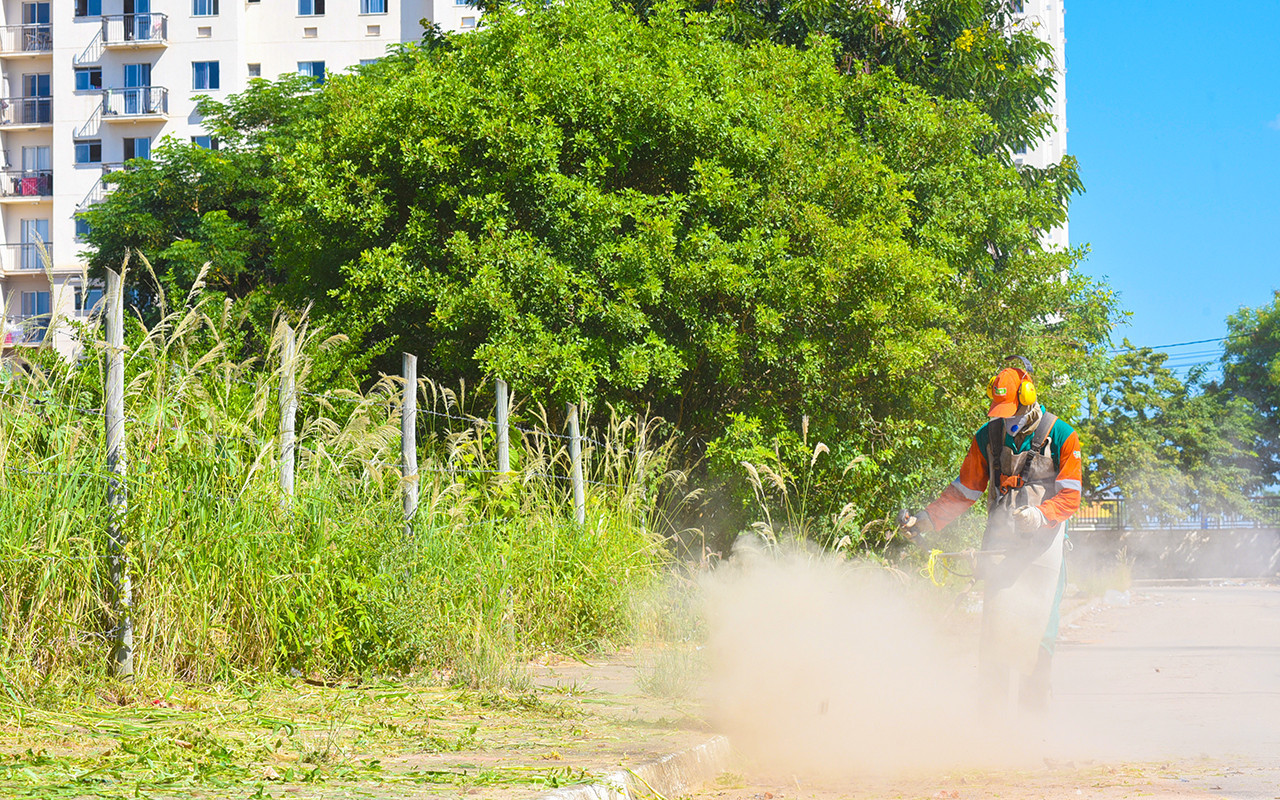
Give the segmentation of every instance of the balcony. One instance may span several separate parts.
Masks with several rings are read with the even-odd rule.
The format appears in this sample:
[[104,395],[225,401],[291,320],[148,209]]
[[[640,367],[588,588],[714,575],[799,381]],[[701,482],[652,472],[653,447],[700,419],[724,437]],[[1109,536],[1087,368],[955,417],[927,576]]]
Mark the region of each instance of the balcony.
[[100,111],[102,121],[108,123],[121,122],[162,121],[167,118],[167,89],[162,87],[140,87],[132,88],[103,90]]
[[11,97],[9,98],[0,98],[0,129],[11,131],[38,128],[52,125],[52,97]]
[[52,270],[52,249],[51,244],[46,245],[33,242],[5,245],[0,251],[2,265],[6,274],[12,274],[16,272],[24,272]]
[[2,170],[0,174],[0,203],[36,203],[48,199],[52,194],[53,170]]
[[105,15],[102,18],[102,46],[107,49],[125,49],[162,48],[167,46],[167,15],[159,13],[138,13],[134,14]]
[[102,163],[102,175],[82,200],[76,206],[76,213],[84,211],[102,201],[115,188],[105,183],[105,176],[125,168],[122,163]]
[[0,58],[35,57],[50,54],[52,49],[52,32],[50,24],[30,24],[28,25],[12,25],[0,27]]
[[12,316],[3,319],[3,346],[39,345],[45,341],[51,319],[51,314],[42,315]]

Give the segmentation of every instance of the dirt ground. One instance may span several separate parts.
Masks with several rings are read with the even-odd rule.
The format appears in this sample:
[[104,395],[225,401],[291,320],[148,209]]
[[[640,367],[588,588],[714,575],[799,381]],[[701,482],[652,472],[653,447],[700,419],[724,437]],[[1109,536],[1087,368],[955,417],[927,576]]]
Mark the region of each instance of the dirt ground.
[[821,779],[803,775],[754,775],[748,763],[688,796],[692,800],[813,800],[905,798],[980,798],[1067,800],[1077,798],[1231,798],[1261,800],[1280,798],[1280,585],[1220,583],[1205,585],[1147,585],[1109,596],[1110,602],[1083,609],[1064,627],[1055,664],[1055,695],[1050,715],[1037,729],[1039,761],[1012,768]]

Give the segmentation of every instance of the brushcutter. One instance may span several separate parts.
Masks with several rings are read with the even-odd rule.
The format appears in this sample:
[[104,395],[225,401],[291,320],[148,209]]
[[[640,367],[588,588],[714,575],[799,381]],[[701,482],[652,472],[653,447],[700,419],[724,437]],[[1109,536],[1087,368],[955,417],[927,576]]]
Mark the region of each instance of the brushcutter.
[[[978,558],[984,556],[1006,556],[1009,550],[976,550],[972,549],[950,552],[927,548],[919,534],[910,532],[910,527],[915,524],[915,517],[908,510],[904,509],[899,512],[896,519],[897,527],[896,532],[928,554],[928,561],[922,572],[934,585],[941,586],[941,582],[937,576],[937,567],[941,566],[943,570],[957,577],[971,579],[970,589],[981,578],[978,574]],[[947,561],[960,559],[968,564],[969,570],[966,574],[948,565]]]

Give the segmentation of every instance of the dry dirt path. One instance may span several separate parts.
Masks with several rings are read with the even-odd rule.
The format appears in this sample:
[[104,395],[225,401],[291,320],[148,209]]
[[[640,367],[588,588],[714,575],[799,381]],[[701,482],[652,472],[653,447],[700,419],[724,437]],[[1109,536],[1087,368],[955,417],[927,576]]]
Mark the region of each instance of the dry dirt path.
[[755,776],[746,767],[689,796],[698,800],[812,798],[816,800],[891,798],[1052,798],[1235,798],[1249,800],[1280,798],[1280,585],[1153,585],[1137,587],[1126,596],[1078,616],[1063,632],[1056,664],[1054,706],[1043,727],[1023,735],[1038,737],[1043,761],[1015,769],[958,771],[822,782],[803,775]]

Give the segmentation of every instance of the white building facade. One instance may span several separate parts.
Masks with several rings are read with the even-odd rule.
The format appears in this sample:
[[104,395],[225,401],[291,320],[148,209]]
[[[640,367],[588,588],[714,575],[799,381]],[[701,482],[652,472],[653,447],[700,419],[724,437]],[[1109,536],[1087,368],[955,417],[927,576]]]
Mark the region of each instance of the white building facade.
[[250,78],[299,73],[322,77],[383,55],[390,44],[420,40],[424,18],[452,31],[475,28],[481,13],[459,0],[0,0],[0,286],[5,312],[3,339],[5,350],[50,344],[68,355],[76,348],[71,328],[58,321],[85,318],[100,294],[87,284],[77,213],[103,198],[102,176],[131,159],[146,156],[167,135],[214,147],[195,108],[199,95],[221,98],[244,90]]
[[[1053,64],[1056,82],[1050,105],[1054,128],[1037,146],[1015,156],[1015,161],[1042,169],[1060,162],[1067,153],[1066,88],[1066,58],[1065,13],[1064,0],[1014,0],[1014,9],[1020,9],[1020,24],[1024,30],[1030,30],[1053,47]],[[1052,247],[1065,249],[1069,246],[1068,225],[1064,224],[1045,235],[1045,243]]]

